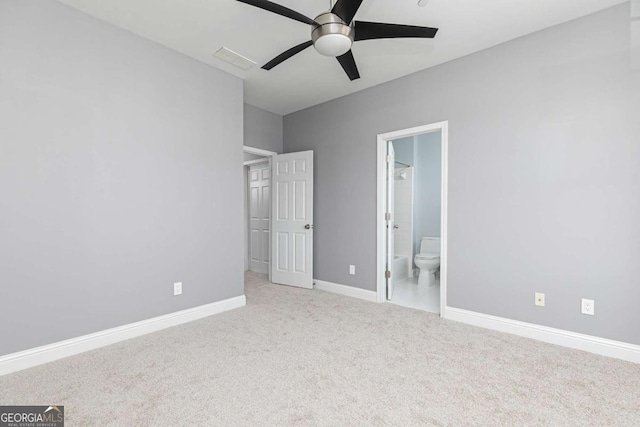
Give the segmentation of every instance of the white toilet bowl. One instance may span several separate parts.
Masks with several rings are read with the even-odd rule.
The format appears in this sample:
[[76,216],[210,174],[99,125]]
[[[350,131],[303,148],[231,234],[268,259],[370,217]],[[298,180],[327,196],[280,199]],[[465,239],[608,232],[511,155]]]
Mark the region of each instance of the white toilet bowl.
[[435,284],[435,275],[440,266],[440,238],[434,237],[422,237],[420,248],[420,253],[416,255],[414,260],[415,264],[419,269],[418,285],[427,285]]
[[419,270],[418,285],[430,285],[435,283],[435,275],[440,265],[440,256],[436,254],[417,254],[414,261]]

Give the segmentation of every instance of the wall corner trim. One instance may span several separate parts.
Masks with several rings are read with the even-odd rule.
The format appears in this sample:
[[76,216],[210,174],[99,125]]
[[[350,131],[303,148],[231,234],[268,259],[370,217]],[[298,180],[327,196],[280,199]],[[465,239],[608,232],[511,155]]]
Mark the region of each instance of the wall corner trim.
[[343,285],[314,279],[315,289],[338,294],[345,296],[356,298],[372,302],[377,302],[377,294],[375,291],[371,291],[358,288],[351,286]]
[[0,357],[0,376],[64,358],[165,329],[174,326],[186,323],[245,306],[246,302],[245,295],[236,297],[192,308],[152,318],[129,324],[74,338],[30,349],[6,355]]
[[623,360],[635,363],[640,363],[640,346],[632,344],[573,332],[495,316],[480,313],[447,306],[442,316],[445,319],[520,336],[544,342]]

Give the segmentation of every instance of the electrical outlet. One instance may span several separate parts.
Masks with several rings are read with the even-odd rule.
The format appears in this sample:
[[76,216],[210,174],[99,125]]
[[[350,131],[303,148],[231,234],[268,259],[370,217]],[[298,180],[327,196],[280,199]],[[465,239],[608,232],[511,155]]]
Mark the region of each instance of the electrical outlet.
[[355,265],[350,265],[349,268],[349,274],[351,275],[355,275]]
[[595,304],[594,300],[584,299],[582,299],[581,309],[581,313],[583,314],[590,315],[594,315],[595,313]]
[[182,293],[182,282],[176,282],[178,283],[174,283],[174,288],[173,286],[174,292],[174,296],[181,295]]
[[545,294],[543,293],[535,293],[535,305],[538,306],[544,307],[545,305]]

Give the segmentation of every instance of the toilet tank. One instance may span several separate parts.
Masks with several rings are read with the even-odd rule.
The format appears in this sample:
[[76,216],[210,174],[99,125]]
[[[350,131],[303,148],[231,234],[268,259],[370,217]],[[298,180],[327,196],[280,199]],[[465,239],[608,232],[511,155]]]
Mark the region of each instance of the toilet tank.
[[421,240],[420,249],[420,253],[431,253],[440,254],[441,250],[440,241],[440,237],[423,237]]

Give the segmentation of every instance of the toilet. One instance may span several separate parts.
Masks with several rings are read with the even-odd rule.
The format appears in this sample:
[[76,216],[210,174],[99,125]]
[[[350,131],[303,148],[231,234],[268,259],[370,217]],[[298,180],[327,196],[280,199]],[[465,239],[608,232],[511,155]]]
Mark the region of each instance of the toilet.
[[440,266],[440,257],[441,249],[439,237],[422,237],[420,245],[420,253],[416,255],[414,261],[419,270],[418,286],[435,284],[435,275]]

